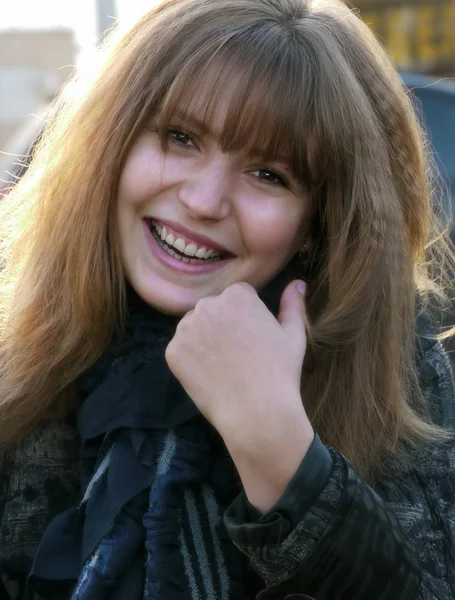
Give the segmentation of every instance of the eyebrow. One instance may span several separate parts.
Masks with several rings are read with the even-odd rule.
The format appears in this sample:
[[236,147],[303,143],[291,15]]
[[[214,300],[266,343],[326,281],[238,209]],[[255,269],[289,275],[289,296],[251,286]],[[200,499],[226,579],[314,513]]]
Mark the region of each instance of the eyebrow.
[[217,137],[206,122],[199,118],[195,115],[191,113],[177,109],[173,113],[172,118],[180,119],[183,123],[187,123],[195,127],[202,133],[213,137]]
[[[187,124],[196,128],[201,134],[210,136],[216,139],[219,139],[220,135],[213,131],[208,124],[193,113],[181,110],[177,108],[173,113],[172,118],[175,118],[181,121],[182,125]],[[291,158],[289,154],[283,154],[277,153],[273,161],[283,164],[291,174],[292,170],[290,166]],[[270,160],[260,148],[250,148],[249,153],[254,156],[263,160]]]

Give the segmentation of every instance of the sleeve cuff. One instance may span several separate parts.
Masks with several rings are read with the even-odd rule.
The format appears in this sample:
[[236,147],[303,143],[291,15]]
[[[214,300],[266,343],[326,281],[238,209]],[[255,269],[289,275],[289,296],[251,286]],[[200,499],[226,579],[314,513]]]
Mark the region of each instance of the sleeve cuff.
[[298,470],[289,483],[284,493],[274,506],[263,515],[249,503],[243,491],[228,508],[224,518],[229,535],[235,543],[244,544],[247,540],[250,545],[267,545],[280,543],[297,525],[319,496],[329,480],[333,467],[333,460],[329,451],[320,440],[316,433],[314,439]]

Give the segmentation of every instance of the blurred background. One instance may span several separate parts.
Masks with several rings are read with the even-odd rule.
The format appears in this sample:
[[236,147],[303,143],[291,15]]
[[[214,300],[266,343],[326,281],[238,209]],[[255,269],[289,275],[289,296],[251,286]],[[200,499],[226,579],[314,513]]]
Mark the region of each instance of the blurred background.
[[[42,128],[50,102],[71,73],[88,61],[109,27],[118,22],[120,27],[128,28],[146,11],[155,4],[155,0],[16,0],[2,0],[0,7],[0,197],[6,193],[8,186],[20,176],[28,161],[23,157],[33,151],[33,143]],[[455,215],[455,0],[353,0],[351,4],[370,27],[389,52],[410,91],[420,106],[423,120],[428,130],[437,163],[446,184],[445,202],[449,213]],[[441,316],[445,325],[455,323],[455,311]],[[455,229],[451,231],[455,240]]]
[[[28,143],[42,124],[48,106],[61,86],[74,71],[88,61],[108,28],[118,21],[122,27],[128,27],[154,4],[156,0],[39,0],[3,0],[0,4],[0,152],[15,154],[24,154]],[[5,189],[15,173],[14,158],[0,154],[0,192]]]

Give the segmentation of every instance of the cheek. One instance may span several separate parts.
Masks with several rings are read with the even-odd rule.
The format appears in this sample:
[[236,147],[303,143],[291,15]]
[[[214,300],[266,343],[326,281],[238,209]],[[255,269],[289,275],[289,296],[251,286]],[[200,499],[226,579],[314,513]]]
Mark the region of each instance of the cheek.
[[126,205],[131,204],[136,204],[156,193],[160,185],[160,173],[162,172],[161,153],[151,145],[141,136],[131,150],[124,165],[120,179],[118,191],[119,203]]
[[259,207],[254,211],[246,211],[243,220],[243,237],[250,250],[282,258],[297,251],[303,241],[305,225],[305,212],[302,199],[302,205],[290,206],[286,203]]

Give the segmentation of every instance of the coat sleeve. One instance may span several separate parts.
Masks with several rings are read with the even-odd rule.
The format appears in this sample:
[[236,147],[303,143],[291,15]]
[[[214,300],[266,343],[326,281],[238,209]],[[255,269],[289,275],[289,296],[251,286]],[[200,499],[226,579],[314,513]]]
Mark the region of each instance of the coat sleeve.
[[[455,443],[424,448],[417,453],[411,467],[373,488],[361,480],[352,464],[338,450],[330,449],[333,465],[330,476],[318,497],[295,525],[290,526],[282,515],[271,520],[268,528],[261,523],[261,536],[252,524],[245,521],[248,511],[241,508],[245,500],[237,499],[226,513],[225,520],[228,531],[234,542],[248,557],[253,568],[265,583],[265,588],[257,595],[257,600],[280,600],[288,598],[311,598],[319,600],[453,600],[455,596]],[[439,342],[433,342],[425,351],[421,368],[421,386],[436,419],[449,428],[454,427],[455,400],[452,375],[448,359]],[[297,478],[301,475],[304,485],[305,473],[297,474]]]

